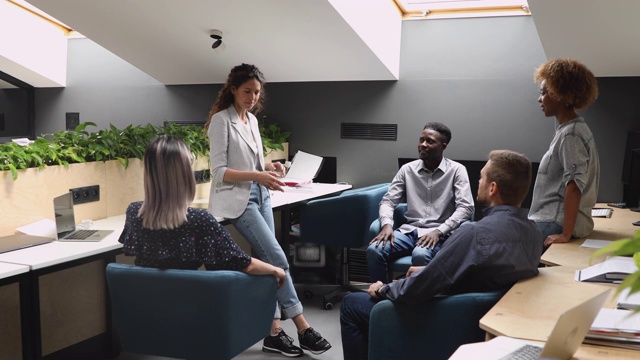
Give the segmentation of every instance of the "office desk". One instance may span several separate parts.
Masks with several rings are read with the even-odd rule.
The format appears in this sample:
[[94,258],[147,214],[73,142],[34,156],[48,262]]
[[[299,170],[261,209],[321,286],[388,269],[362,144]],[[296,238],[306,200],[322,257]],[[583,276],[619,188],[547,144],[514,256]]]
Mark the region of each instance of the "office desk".
[[[586,299],[599,293],[604,289],[612,289],[603,307],[608,308],[615,308],[617,300],[614,291],[617,285],[574,282],[574,275],[576,268],[564,266],[540,268],[540,274],[534,278],[523,280],[514,285],[496,305],[480,320],[480,328],[488,332],[488,337],[501,335],[528,340],[545,342],[552,330],[560,314]],[[581,359],[637,359],[639,355],[638,351],[608,347],[582,344],[574,358]]]
[[[27,350],[24,359],[39,359],[44,356],[99,335],[106,334],[105,349],[111,345],[111,332],[110,315],[107,311],[107,294],[104,279],[104,270],[106,263],[115,261],[115,256],[121,252],[122,243],[117,242],[124,225],[125,215],[94,221],[94,228],[115,230],[100,242],[54,242],[0,254],[0,263],[20,264],[30,270],[26,275],[25,289],[21,293],[20,310],[28,319],[22,328],[24,345]],[[96,277],[90,275],[101,274],[101,280],[96,282]]]
[[[550,266],[564,265],[582,268],[589,266],[589,259],[596,249],[580,247],[586,239],[603,240],[608,240],[612,241],[633,236],[640,227],[632,225],[632,222],[640,220],[640,213],[631,211],[627,209],[619,209],[615,208],[611,218],[594,218],[594,232],[586,238],[576,239],[568,243],[564,243],[552,244],[541,257],[541,263]],[[602,257],[594,260],[594,263],[600,262],[605,259]],[[596,207],[607,207],[606,204],[597,204]]]
[[[305,201],[321,197],[338,193],[352,188],[352,186],[348,184],[335,184],[313,183],[304,186],[299,189],[286,187],[284,192],[276,191],[270,191],[272,209],[277,210],[287,206],[296,205]],[[208,208],[208,204],[209,198],[205,199],[195,199],[190,206],[200,208]],[[218,217],[216,219],[221,222],[225,219]]]
[[[352,188],[352,185],[346,184],[311,183],[304,186],[299,189],[286,187],[284,192],[276,191],[270,191],[271,199],[271,206],[274,211],[281,211],[280,222],[280,235],[276,230],[276,235],[285,251],[289,248],[290,240],[289,230],[291,223],[291,209],[302,204],[307,201],[340,193],[344,191]],[[208,208],[208,199],[197,199],[190,206],[201,208]],[[216,217],[219,222],[226,225],[228,222],[224,218]]]
[[[616,285],[587,283],[574,281],[574,274],[578,268],[563,266],[540,268],[540,274],[535,277],[520,281],[513,286],[503,297],[480,321],[480,327],[489,334],[495,336],[500,335],[530,340],[544,341],[551,332],[559,316],[565,311],[588,298],[597,294],[608,288],[615,289]],[[616,308],[616,298],[612,291],[603,307],[610,308]]]
[[[23,359],[38,359],[51,354],[55,357],[70,346],[87,341],[99,342],[101,347],[107,352],[113,351],[112,332],[104,272],[107,262],[114,262],[122,247],[118,240],[123,229],[126,216],[125,214],[94,221],[94,228],[99,229],[115,230],[100,242],[54,242],[0,254],[0,263],[11,268],[16,266],[24,270],[24,288],[20,297],[20,311],[27,319],[22,325],[23,337],[23,346],[26,351]],[[351,188],[351,185],[324,184],[313,184],[310,191],[293,191],[273,194],[272,199],[275,208],[286,210],[307,200],[333,194]],[[199,200],[194,205],[207,208],[206,201]],[[283,211],[283,222],[288,220],[289,211]]]
[[[0,348],[2,352],[2,357],[10,359],[24,358],[28,353],[27,344],[20,340],[25,338],[24,330],[26,329],[29,319],[24,312],[16,311],[20,305],[20,301],[24,295],[21,294],[26,290],[29,267],[21,265],[0,263],[0,316],[2,319],[0,322]],[[21,329],[21,334],[15,331],[19,328]]]

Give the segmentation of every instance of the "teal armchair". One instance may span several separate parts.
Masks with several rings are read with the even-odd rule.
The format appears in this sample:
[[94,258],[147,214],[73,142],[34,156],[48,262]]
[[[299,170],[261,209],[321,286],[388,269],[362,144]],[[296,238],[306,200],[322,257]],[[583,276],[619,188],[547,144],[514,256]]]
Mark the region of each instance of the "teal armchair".
[[461,344],[484,341],[486,333],[479,326],[479,321],[497,302],[504,294],[507,289],[483,293],[470,293],[436,297],[426,303],[418,305],[410,305],[395,303],[385,299],[374,306],[370,315],[369,338],[368,352],[370,360],[407,359],[426,359],[433,360],[448,359]]
[[349,292],[361,290],[349,284],[349,259],[350,249],[364,247],[371,239],[369,235],[369,227],[372,221],[378,217],[378,210],[379,204],[389,185],[385,183],[346,191],[337,196],[310,201],[301,207],[299,216],[300,224],[300,241],[319,244],[340,249],[338,257],[339,269],[339,278],[340,284],[332,291],[323,297],[323,308],[328,309],[333,308],[333,303],[339,300]]
[[107,265],[106,274],[114,326],[123,350],[127,352],[185,359],[230,359],[250,347],[269,334],[275,310],[277,285],[273,276],[256,276],[234,271],[212,271],[159,269],[112,263]]

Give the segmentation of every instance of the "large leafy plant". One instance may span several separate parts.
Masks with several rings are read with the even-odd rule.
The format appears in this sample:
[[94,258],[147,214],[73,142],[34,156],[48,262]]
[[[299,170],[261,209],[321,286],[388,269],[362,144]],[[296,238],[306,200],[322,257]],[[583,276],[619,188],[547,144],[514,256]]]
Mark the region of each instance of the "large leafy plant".
[[[633,237],[617,240],[593,253],[590,260],[592,260],[597,257],[605,255],[625,256],[632,255],[635,265],[640,269],[640,230],[638,230]],[[620,293],[623,289],[628,288],[630,289],[630,294],[640,292],[640,270],[635,272],[627,276],[619,285],[616,293]]]
[[50,165],[61,165],[67,167],[72,163],[80,163],[96,161],[118,160],[126,169],[130,158],[142,159],[148,142],[157,136],[163,134],[179,136],[188,144],[195,156],[208,156],[208,141],[200,126],[181,126],[171,122],[167,127],[132,125],[119,129],[112,125],[107,129],[91,132],[87,131],[87,126],[97,126],[91,122],[86,122],[77,126],[74,131],[60,131],[53,134],[44,134],[25,147],[12,142],[0,144],[0,171],[11,171],[14,181],[18,176],[18,170],[37,167],[41,169]]
[[275,123],[268,123],[268,115],[263,115],[259,122],[259,128],[262,141],[263,149],[263,156],[267,156],[271,151],[277,150],[284,151],[284,147],[283,145],[287,140],[291,133],[287,131],[282,131],[279,125]]

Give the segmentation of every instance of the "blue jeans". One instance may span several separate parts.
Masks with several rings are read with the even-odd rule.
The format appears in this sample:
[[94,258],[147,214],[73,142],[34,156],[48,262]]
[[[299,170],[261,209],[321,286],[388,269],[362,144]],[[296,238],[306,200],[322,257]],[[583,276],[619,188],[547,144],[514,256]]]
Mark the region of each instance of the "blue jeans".
[[381,281],[384,283],[389,283],[389,264],[402,257],[412,255],[412,266],[423,266],[428,264],[442,247],[445,238],[441,236],[440,240],[433,250],[425,247],[417,247],[418,235],[417,230],[405,234],[398,230],[394,230],[394,243],[393,248],[389,242],[383,247],[372,244],[367,248],[366,253],[368,268],[372,282]]
[[285,253],[275,237],[274,222],[269,193],[267,189],[255,181],[252,186],[249,201],[246,209],[240,217],[230,220],[239,233],[245,238],[259,259],[263,261],[285,270],[286,278],[284,285],[277,292],[278,304],[273,318],[287,319],[302,314],[303,308],[299,300],[290,275],[289,266]]
[[369,294],[364,292],[358,292],[349,294],[342,299],[340,314],[341,334],[343,349],[343,355],[345,360],[366,360],[368,357],[368,344],[369,324],[370,314],[377,301],[371,298]]

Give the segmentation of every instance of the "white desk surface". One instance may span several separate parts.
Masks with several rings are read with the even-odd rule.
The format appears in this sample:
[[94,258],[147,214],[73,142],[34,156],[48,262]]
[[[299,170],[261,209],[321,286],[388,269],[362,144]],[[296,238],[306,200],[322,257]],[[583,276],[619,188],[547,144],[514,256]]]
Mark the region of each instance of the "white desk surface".
[[30,269],[28,266],[15,264],[5,263],[0,263],[0,279],[2,279],[28,272]]
[[348,184],[336,184],[312,183],[299,188],[295,188],[285,187],[285,192],[274,191],[270,191],[271,196],[272,208],[276,209],[278,207],[312,199],[347,190],[352,188],[352,186]]
[[36,270],[79,259],[121,248],[122,244],[118,242],[119,237],[123,229],[125,220],[125,214],[95,221],[92,229],[107,230],[115,230],[103,240],[96,242],[65,242],[55,241],[45,244],[17,250],[0,254],[0,263],[6,263],[26,265],[32,270]]
[[[98,242],[64,242],[54,241],[49,243],[0,254],[0,263],[26,265],[32,270],[36,270],[118,249],[122,247],[118,240],[123,229],[126,216],[124,214],[94,221],[92,229],[107,230],[115,230],[104,239]],[[350,189],[352,185],[342,184],[327,184],[315,183],[306,189],[296,190],[290,189],[284,192],[272,192],[272,207],[275,208],[294,203],[307,200]],[[208,199],[193,201],[201,207],[207,207]]]
[[[295,188],[285,187],[285,192],[275,191],[270,191],[272,209],[276,210],[280,207],[320,197],[347,190],[352,188],[352,185],[348,184],[338,184],[312,183],[299,188]],[[209,199],[197,199],[192,202],[191,206],[199,208],[207,208]],[[217,216],[215,220],[222,221],[225,219]]]

